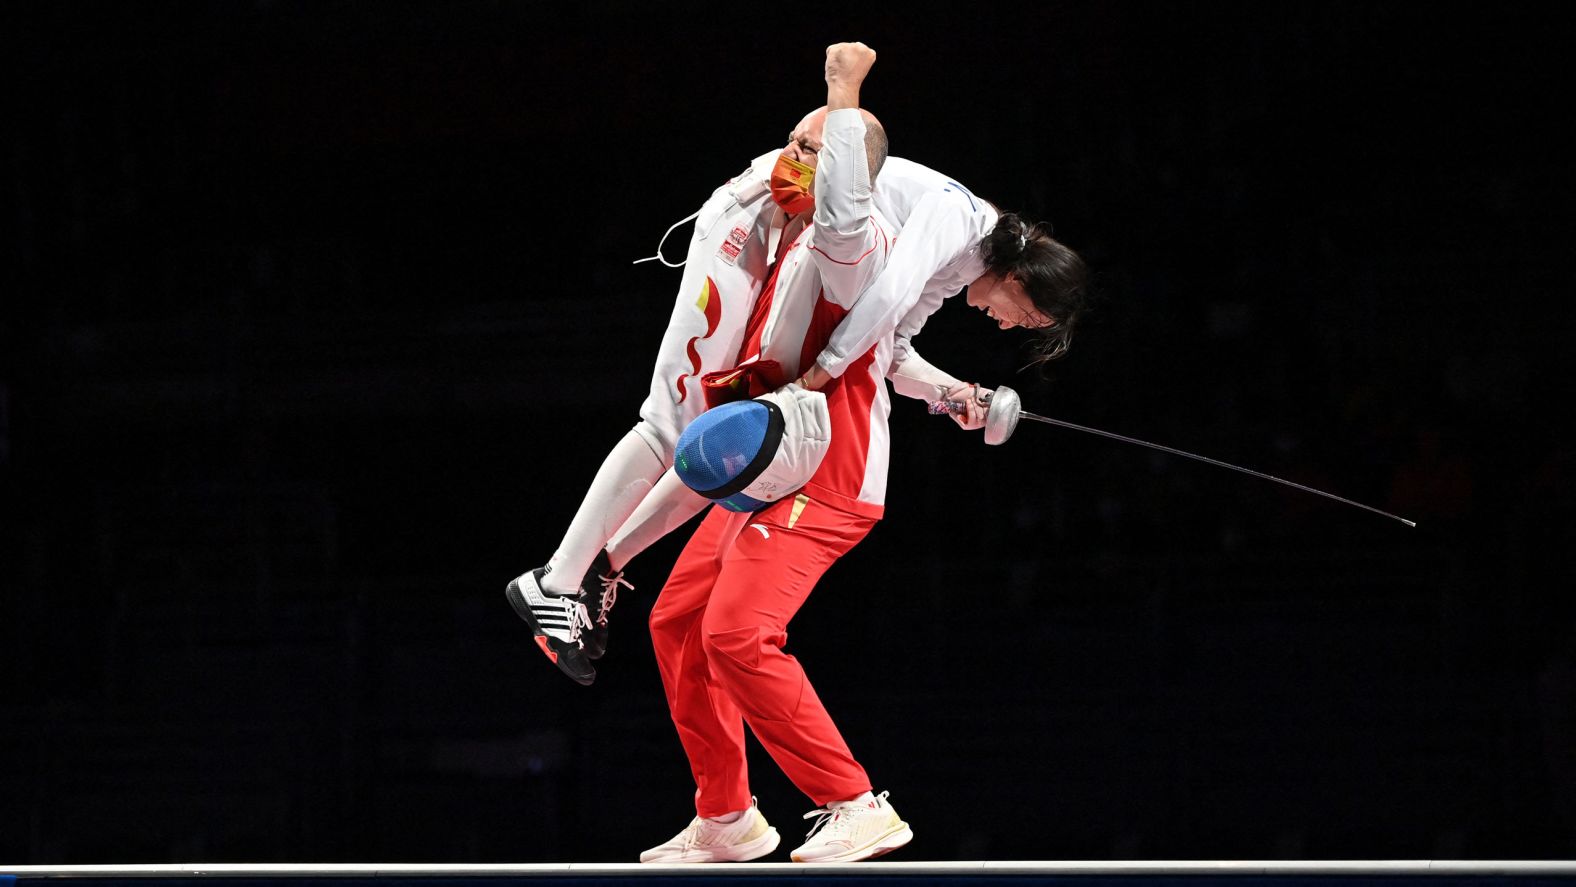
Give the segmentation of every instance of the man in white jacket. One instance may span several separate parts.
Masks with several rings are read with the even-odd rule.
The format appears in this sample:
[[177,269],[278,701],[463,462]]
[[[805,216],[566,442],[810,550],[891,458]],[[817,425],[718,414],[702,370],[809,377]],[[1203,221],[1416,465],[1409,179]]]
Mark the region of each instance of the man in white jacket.
[[[620,571],[633,556],[708,504],[675,482],[658,480],[671,464],[677,435],[705,408],[698,381],[705,373],[731,368],[763,282],[809,218],[807,194],[795,191],[794,173],[812,176],[828,112],[822,108],[801,120],[784,150],[758,157],[746,171],[717,190],[699,212],[677,300],[638,423],[607,457],[549,564],[521,575],[509,585],[509,601],[532,628],[538,646],[567,675],[586,685],[594,680],[592,661],[605,650],[607,618],[623,580]],[[1035,276],[1019,267],[1043,253],[1077,256],[1013,215],[1004,218],[955,179],[911,161],[889,157],[871,194],[893,240],[889,264],[860,297],[802,381],[812,389],[824,386],[885,335],[893,335],[889,375],[898,393],[925,400],[950,399],[967,404],[955,418],[965,429],[983,426],[982,391],[926,363],[909,342],[944,298],[969,285],[971,302],[1003,326],[1042,327],[1062,351],[1077,313],[1076,306],[1039,308],[1026,291]],[[885,140],[878,127],[867,130],[868,138]]]

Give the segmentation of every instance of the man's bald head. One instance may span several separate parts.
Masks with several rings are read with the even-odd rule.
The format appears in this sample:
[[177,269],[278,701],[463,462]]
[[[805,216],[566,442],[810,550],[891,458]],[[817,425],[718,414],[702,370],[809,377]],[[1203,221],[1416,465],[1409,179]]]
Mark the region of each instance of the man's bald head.
[[864,141],[869,169],[870,182],[874,182],[888,155],[888,141],[884,128],[875,116],[866,110],[860,109],[866,128]]
[[[795,160],[810,166],[815,166],[823,143],[825,123],[828,113],[827,107],[822,106],[805,115],[791,133],[786,153]],[[874,182],[888,155],[888,141],[884,128],[873,114],[861,107],[860,114],[866,127],[865,146],[870,180]]]

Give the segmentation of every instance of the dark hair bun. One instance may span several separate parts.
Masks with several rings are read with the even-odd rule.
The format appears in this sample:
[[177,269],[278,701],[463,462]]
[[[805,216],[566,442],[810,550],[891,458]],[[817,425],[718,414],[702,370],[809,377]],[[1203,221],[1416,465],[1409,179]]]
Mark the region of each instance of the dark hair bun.
[[1012,274],[1040,312],[1055,322],[1040,331],[1036,362],[1058,358],[1067,352],[1075,325],[1085,309],[1087,297],[1088,269],[1078,254],[1052,237],[1048,228],[1032,223],[1013,213],[1004,213],[982,242],[981,256],[989,272],[1003,277]]
[[1029,241],[1035,237],[1035,226],[1013,213],[1003,213],[994,228],[985,236],[982,246],[982,257],[990,270],[1004,274],[1023,256]]

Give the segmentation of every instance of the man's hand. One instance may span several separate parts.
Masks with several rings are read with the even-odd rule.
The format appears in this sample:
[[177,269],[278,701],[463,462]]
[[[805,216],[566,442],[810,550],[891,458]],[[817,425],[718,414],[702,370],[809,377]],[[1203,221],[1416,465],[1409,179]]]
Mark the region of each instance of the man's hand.
[[818,391],[831,381],[833,377],[817,363],[813,363],[796,383],[808,390]]
[[858,107],[858,92],[876,58],[876,53],[862,42],[832,44],[826,49],[825,77],[828,88],[828,110],[837,110],[841,108]]

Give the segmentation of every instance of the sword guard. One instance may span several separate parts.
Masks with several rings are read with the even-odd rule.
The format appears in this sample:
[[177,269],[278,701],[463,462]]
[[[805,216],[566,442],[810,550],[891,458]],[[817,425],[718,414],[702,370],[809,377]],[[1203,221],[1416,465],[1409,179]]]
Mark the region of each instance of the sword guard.
[[[1020,400],[1016,392],[1005,386],[1000,386],[992,392],[988,392],[979,399],[989,407],[984,427],[984,440],[987,445],[1000,445],[1010,437],[1015,429],[1021,414]],[[927,408],[929,413],[935,415],[949,415],[963,412],[966,405],[960,402],[942,399],[928,402]]]

